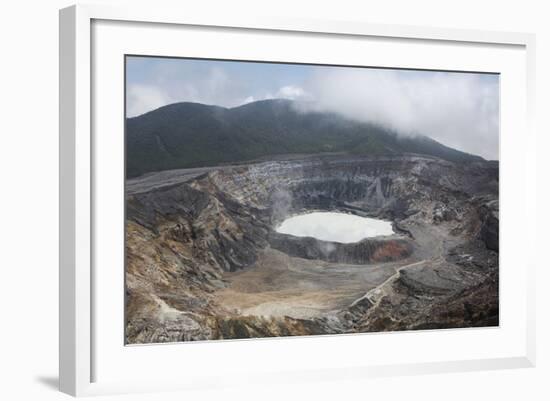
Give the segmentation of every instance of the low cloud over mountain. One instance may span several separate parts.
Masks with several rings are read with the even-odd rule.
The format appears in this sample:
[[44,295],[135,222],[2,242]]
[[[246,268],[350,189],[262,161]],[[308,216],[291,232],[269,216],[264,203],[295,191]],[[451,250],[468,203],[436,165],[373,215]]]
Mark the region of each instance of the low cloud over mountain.
[[354,120],[382,125],[405,136],[424,135],[453,148],[482,156],[488,159],[498,159],[499,129],[499,83],[497,75],[481,74],[318,66],[174,59],[156,59],[135,57],[127,60],[127,116],[132,117],[168,104],[185,101],[221,106],[230,108],[255,101],[276,98],[283,98],[295,100],[299,110],[337,113]]

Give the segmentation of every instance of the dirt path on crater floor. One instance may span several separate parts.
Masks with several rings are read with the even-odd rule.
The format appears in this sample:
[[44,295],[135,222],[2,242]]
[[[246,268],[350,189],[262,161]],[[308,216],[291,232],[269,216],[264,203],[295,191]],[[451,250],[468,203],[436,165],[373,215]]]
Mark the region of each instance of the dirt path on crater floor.
[[423,224],[414,224],[409,227],[415,238],[415,250],[412,256],[401,261],[367,265],[353,265],[335,264],[317,260],[310,260],[292,257],[273,249],[268,248],[261,252],[255,265],[243,271],[226,273],[224,279],[228,281],[229,286],[214,293],[217,303],[230,311],[242,315],[269,316],[287,316],[306,319],[332,315],[346,308],[366,296],[372,297],[374,302],[384,293],[384,287],[389,285],[398,277],[400,270],[430,262],[440,262],[449,248],[457,243],[457,239],[449,239],[449,234],[443,227],[427,226]]

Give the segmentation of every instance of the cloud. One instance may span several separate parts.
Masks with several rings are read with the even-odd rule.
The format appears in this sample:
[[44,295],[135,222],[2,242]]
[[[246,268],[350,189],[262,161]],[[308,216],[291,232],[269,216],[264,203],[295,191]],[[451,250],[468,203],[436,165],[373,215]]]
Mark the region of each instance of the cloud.
[[141,84],[133,84],[128,85],[126,94],[127,114],[129,116],[136,116],[160,107],[167,104],[172,103],[170,97],[162,90],[156,86]]
[[499,105],[498,79],[494,76],[474,74],[366,69],[338,69],[334,68],[327,71],[317,71],[307,82],[304,89],[314,100],[301,104],[302,110],[329,111],[339,113],[356,120],[377,123],[388,127],[404,135],[426,135],[448,146],[485,157],[489,159],[498,159]]
[[279,88],[278,90],[273,93],[269,92],[263,94],[259,96],[248,96],[235,104],[235,106],[241,105],[249,103],[256,101],[272,99],[279,99],[302,100],[311,100],[311,98],[301,87],[293,85],[288,85]]
[[155,64],[148,73],[147,79],[135,80],[129,80],[127,90],[127,117],[133,117],[165,105],[178,102],[194,102],[229,107],[233,107],[238,105],[248,98],[255,99],[244,94],[249,92],[245,81],[233,77],[222,68],[215,66],[200,66],[183,62],[173,63]]
[[256,100],[253,96],[249,96],[245,98],[241,103],[241,104],[245,104],[250,103],[256,101]]
[[278,98],[284,98],[294,100],[298,99],[309,98],[305,92],[301,87],[290,85],[286,86],[284,86],[279,89],[275,97]]
[[338,113],[352,119],[380,124],[388,127],[403,135],[426,135],[450,147],[482,156],[488,159],[498,159],[499,131],[499,81],[496,75],[403,70],[253,63],[223,62],[196,60],[140,58],[136,57],[129,62],[127,94],[127,116],[132,117],[171,103],[187,101],[229,107],[234,107],[255,101],[276,98],[296,100],[302,110],[328,111]]

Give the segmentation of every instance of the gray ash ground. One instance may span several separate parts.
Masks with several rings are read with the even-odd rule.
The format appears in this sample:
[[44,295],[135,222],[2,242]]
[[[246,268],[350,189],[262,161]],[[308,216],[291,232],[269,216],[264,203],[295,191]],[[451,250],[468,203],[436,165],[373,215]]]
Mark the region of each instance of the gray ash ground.
[[[127,181],[126,343],[138,343],[366,332],[488,326],[498,325],[498,163],[481,161],[459,164],[425,156],[361,157],[344,155],[302,156],[298,158],[201,169],[163,171]],[[350,245],[276,233],[275,227],[288,216],[314,210],[338,211],[394,221],[394,235],[366,239]]]

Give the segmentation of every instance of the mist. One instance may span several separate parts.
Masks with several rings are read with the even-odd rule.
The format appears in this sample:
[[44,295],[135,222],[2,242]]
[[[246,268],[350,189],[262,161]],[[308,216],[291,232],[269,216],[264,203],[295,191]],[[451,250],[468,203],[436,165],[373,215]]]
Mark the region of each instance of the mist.
[[425,135],[447,146],[492,160],[499,158],[499,76],[495,74],[445,72],[308,65],[289,65],[284,64],[133,57],[127,61],[127,117],[133,117],[171,103],[189,101],[231,108],[255,101],[276,98],[293,99],[299,111],[322,111],[338,113],[354,120],[378,124],[389,128],[404,136]]
[[372,69],[342,69],[332,68],[324,71],[316,71],[304,84],[304,101],[299,103],[299,111],[326,111],[338,113],[355,120],[375,123],[389,128],[405,136],[424,135],[453,148],[481,156],[487,159],[499,159],[499,91],[498,76],[485,74],[407,71]]

